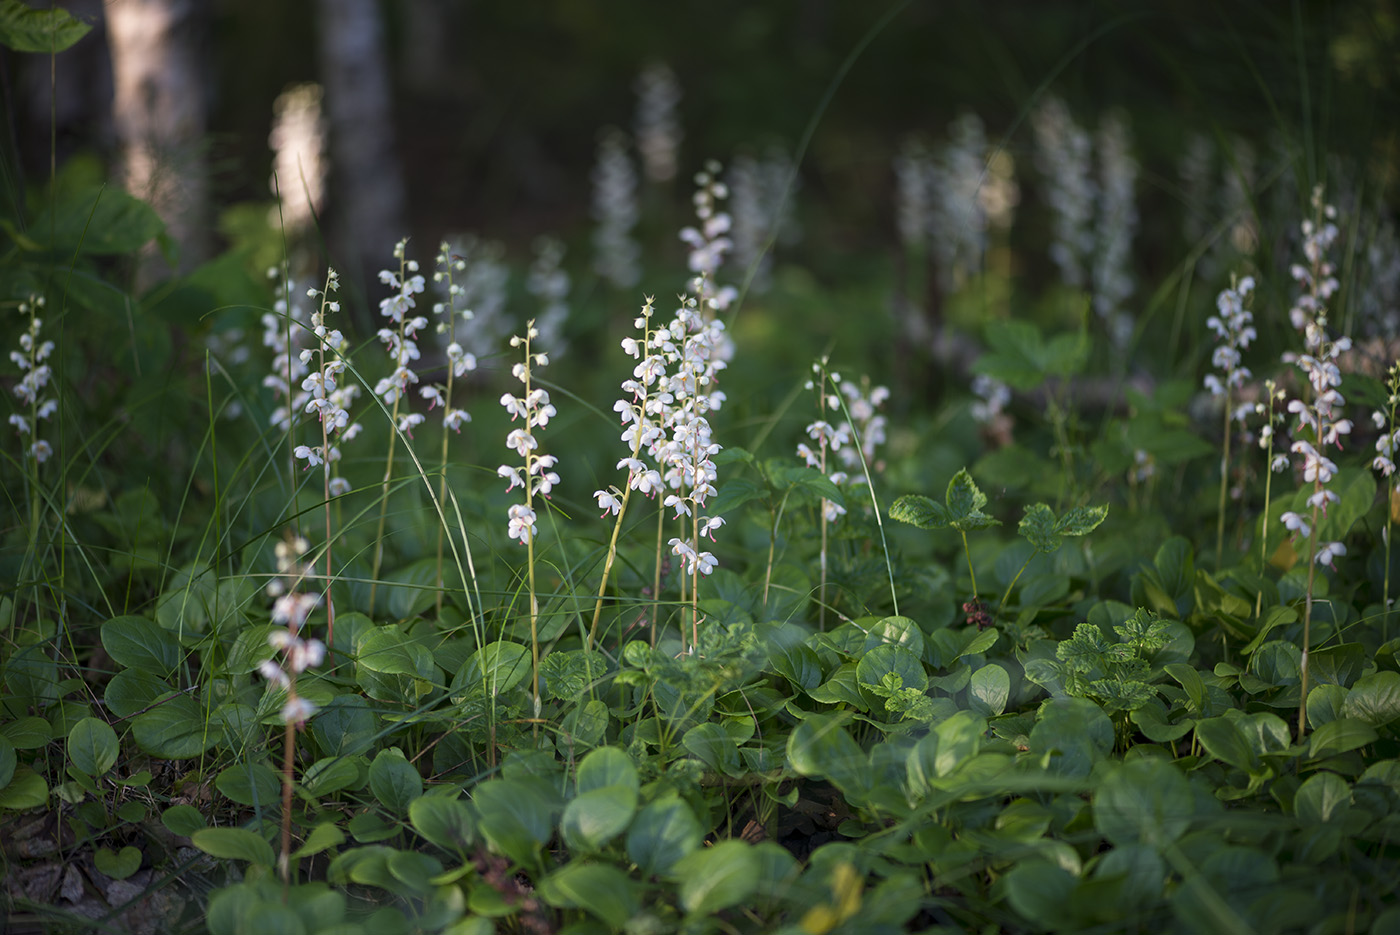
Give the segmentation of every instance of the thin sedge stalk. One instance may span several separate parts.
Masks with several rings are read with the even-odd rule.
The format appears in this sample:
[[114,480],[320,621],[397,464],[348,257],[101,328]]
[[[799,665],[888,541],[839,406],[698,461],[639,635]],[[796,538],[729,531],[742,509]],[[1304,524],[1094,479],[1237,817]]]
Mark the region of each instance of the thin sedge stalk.
[[1232,432],[1232,419],[1231,396],[1228,389],[1225,397],[1223,451],[1221,461],[1221,480],[1218,498],[1215,571],[1219,572],[1221,565],[1225,530]]
[[[819,505],[820,540],[819,567],[820,578],[818,596],[819,620],[819,630],[825,631],[826,605],[826,588],[828,569],[828,538],[829,534],[826,502],[824,498]],[[826,388],[829,379],[824,366],[820,375],[821,383],[817,389],[819,416],[824,423],[827,417]],[[820,469],[823,477],[828,477],[828,441],[824,433],[820,443]],[[859,444],[858,439],[854,444]]]
[[[440,618],[444,596],[443,573],[445,528],[440,522],[437,532],[436,553],[436,579],[437,592],[435,603],[435,615]],[[452,267],[453,263],[450,254],[446,264],[448,289],[449,344],[455,344],[456,321],[455,294],[453,287]],[[441,474],[439,483],[438,500],[439,504],[446,502],[447,488],[447,479],[446,474],[449,455],[449,439],[444,425],[440,456]],[[455,375],[455,362],[449,359],[448,363],[444,402],[445,411],[451,405]]]
[[[295,726],[289,720],[284,727],[284,743],[283,747],[281,849],[278,863],[282,878],[285,898],[291,882],[291,864],[290,860],[292,836],[291,817],[294,786]],[[288,701],[296,700],[295,672],[289,675],[291,683],[288,689]]]
[[[1311,513],[1312,533],[1308,538],[1309,543],[1308,558],[1308,575],[1305,598],[1300,668],[1300,700],[1298,712],[1298,736],[1300,743],[1307,729],[1306,714],[1306,704],[1309,686],[1310,629],[1316,571],[1316,556],[1318,524],[1320,509],[1315,505]],[[1320,490],[1323,485],[1319,482],[1315,482],[1315,490]]]
[[[400,406],[403,395],[402,391],[395,394],[391,411],[389,441],[384,476],[381,483],[380,510],[376,530],[371,575],[371,584],[368,602],[370,616],[374,613],[377,590],[383,557],[383,546],[385,535],[390,488],[392,480],[398,430]],[[397,252],[399,261],[399,282],[403,284],[409,271],[404,242],[400,242]],[[401,343],[405,338],[406,315],[400,315],[398,323],[398,336]]]
[[654,649],[657,641],[657,618],[661,612],[660,593],[664,550],[665,506],[658,504],[657,520],[656,554],[652,594],[652,599],[656,602],[651,617],[651,644]]

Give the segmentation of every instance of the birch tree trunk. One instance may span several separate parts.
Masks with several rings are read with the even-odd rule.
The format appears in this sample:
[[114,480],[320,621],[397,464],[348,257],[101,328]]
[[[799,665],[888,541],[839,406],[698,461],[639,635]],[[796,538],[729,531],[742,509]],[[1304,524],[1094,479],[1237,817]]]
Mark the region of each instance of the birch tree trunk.
[[[208,184],[203,151],[206,119],[201,45],[203,37],[200,0],[112,0],[105,10],[114,84],[113,124],[121,151],[121,175],[128,192],[149,202],[165,222],[178,252],[177,272],[188,272],[209,254]],[[137,276],[137,289],[144,289],[171,271],[162,257],[153,250],[142,257]]]
[[329,128],[331,160],[331,189],[337,218],[332,236],[333,264],[347,272],[357,283],[364,283],[366,272],[388,265],[394,244],[403,237],[404,185],[399,160],[395,149],[390,79],[386,62],[384,31],[377,0],[317,0],[322,79]]

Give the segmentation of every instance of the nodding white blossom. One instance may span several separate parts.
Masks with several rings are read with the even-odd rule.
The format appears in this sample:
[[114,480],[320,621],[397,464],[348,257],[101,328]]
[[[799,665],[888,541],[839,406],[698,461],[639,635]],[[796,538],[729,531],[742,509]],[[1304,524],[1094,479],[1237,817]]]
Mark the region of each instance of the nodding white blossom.
[[556,356],[565,352],[567,344],[564,334],[564,326],[569,314],[568,298],[571,278],[561,265],[565,252],[564,244],[555,237],[540,237],[535,242],[536,256],[527,276],[526,290],[544,304],[537,318],[540,345]]
[[296,281],[283,277],[283,271],[272,267],[267,274],[269,279],[277,281],[273,310],[260,316],[263,327],[263,345],[274,352],[269,372],[262,381],[264,386],[272,390],[276,404],[269,420],[272,427],[282,433],[290,432],[295,416],[305,409],[309,394],[300,387],[310,370],[301,357],[311,337],[309,314],[300,300],[306,292]]
[[1242,363],[1242,354],[1257,337],[1252,314],[1245,306],[1255,284],[1252,277],[1245,277],[1237,283],[1222,291],[1217,298],[1217,314],[1207,318],[1207,325],[1220,342],[1212,354],[1212,365],[1222,373],[1206,375],[1203,382],[1213,396],[1224,397],[1228,401],[1233,391],[1242,387],[1252,374]]
[[26,412],[11,414],[9,421],[21,436],[29,436],[25,455],[38,464],[46,462],[52,455],[52,446],[48,441],[38,437],[40,423],[51,418],[57,410],[57,402],[43,395],[52,378],[52,367],[46,362],[54,350],[54,342],[41,339],[43,320],[37,316],[46,303],[43,296],[30,296],[28,300],[19,304],[18,312],[29,317],[29,323],[19,339],[20,350],[10,352],[10,359],[23,374],[12,390]]
[[[865,482],[864,467],[876,473],[884,467],[876,458],[878,446],[885,441],[886,418],[876,410],[889,398],[889,390],[882,386],[872,386],[869,377],[863,377],[859,384],[841,378],[840,373],[827,370],[827,358],[813,364],[813,377],[805,386],[818,394],[819,418],[807,425],[806,434],[817,446],[815,450],[804,442],[797,445],[797,452],[807,466],[822,471],[838,488],[857,486]],[[824,417],[829,412],[835,414],[841,411],[841,398],[828,390],[828,386],[836,388],[846,400],[846,409],[850,417],[836,427]],[[828,522],[834,522],[848,511],[833,501],[822,499],[823,514]],[[844,469],[830,470],[833,466],[829,452]]]
[[427,327],[428,321],[424,316],[411,314],[417,307],[415,296],[423,293],[426,287],[424,276],[417,274],[418,262],[406,258],[407,239],[403,239],[395,245],[394,256],[399,262],[399,270],[380,270],[379,281],[395,290],[393,294],[381,300],[379,306],[381,314],[390,320],[392,327],[381,328],[376,334],[387,349],[393,369],[390,374],[377,382],[374,391],[388,405],[395,407],[407,392],[410,385],[418,383],[418,376],[410,364],[421,357],[415,336],[417,332]]
[[688,226],[681,229],[679,237],[689,247],[688,264],[694,275],[689,284],[689,292],[703,308],[703,315],[726,310],[737,296],[737,290],[732,286],[717,286],[717,273],[734,244],[728,235],[732,225],[730,215],[720,209],[720,203],[729,197],[728,187],[721,179],[721,165],[711,159],[695,177],[696,191],[692,198],[699,227]]
[[1375,444],[1376,456],[1372,462],[1373,469],[1380,472],[1388,479],[1396,473],[1395,459],[1397,450],[1400,446],[1400,427],[1396,423],[1396,410],[1400,402],[1400,362],[1391,365],[1388,375],[1388,411],[1373,411],[1372,420],[1376,428],[1381,433]]
[[1328,258],[1328,252],[1340,233],[1334,219],[1338,216],[1335,207],[1324,202],[1322,186],[1314,188],[1311,199],[1313,217],[1304,220],[1300,226],[1303,237],[1303,251],[1308,264],[1293,264],[1290,268],[1290,275],[1303,290],[1290,310],[1290,321],[1297,330],[1304,331],[1324,312],[1326,302],[1339,288],[1334,265]]
[[283,722],[300,726],[316,711],[316,706],[298,695],[296,689],[297,675],[324,662],[326,648],[320,640],[302,638],[301,633],[311,612],[320,603],[320,596],[300,590],[303,581],[315,573],[311,562],[303,562],[301,557],[309,551],[309,542],[298,536],[278,543],[275,549],[278,572],[268,585],[267,593],[275,599],[271,617],[273,623],[281,625],[284,629],[273,630],[268,637],[269,646],[281,657],[280,663],[275,656],[260,663],[257,669],[264,679],[287,692],[288,696],[281,713]]
[[274,120],[268,143],[274,154],[274,174],[270,182],[272,193],[279,198],[280,206],[272,209],[269,222],[276,228],[283,226],[291,233],[302,233],[310,228],[323,203],[326,168],[324,159],[326,127],[322,111],[323,90],[319,84],[305,83],[288,87],[274,101]]
[[[1284,361],[1297,365],[1311,387],[1311,402],[1300,399],[1289,400],[1287,410],[1295,419],[1291,452],[1300,456],[1303,480],[1314,487],[1307,503],[1313,508],[1315,517],[1338,499],[1324,488],[1337,474],[1337,465],[1324,453],[1328,446],[1342,447],[1342,437],[1351,433],[1352,422],[1342,416],[1345,400],[1339,390],[1342,376],[1336,360],[1352,346],[1348,337],[1330,339],[1327,330],[1326,308],[1320,302],[1332,292],[1317,285],[1330,277],[1331,269],[1324,256],[1328,238],[1310,239],[1319,229],[1305,227],[1305,252],[1310,264],[1307,277],[1294,275],[1306,291],[1293,310],[1302,317],[1304,336],[1304,352],[1283,354]],[[1346,550],[1341,542],[1312,542],[1315,561],[1331,566]],[[1305,538],[1312,538],[1310,529],[1294,514],[1283,518],[1286,526]],[[1323,205],[1320,189],[1314,192],[1314,209],[1319,218],[1336,216]]]
[[986,215],[982,198],[982,186],[987,174],[987,141],[982,120],[974,114],[966,113],[957,118],[949,128],[950,138],[930,167],[929,187],[932,195],[929,233],[938,271],[938,284],[945,294],[955,292],[981,268],[986,245]]
[[1257,159],[1253,145],[1240,137],[1233,138],[1221,159],[1217,159],[1217,148],[1212,139],[1203,133],[1193,133],[1177,167],[1184,196],[1182,233],[1187,245],[1204,248],[1197,266],[1197,276],[1208,281],[1222,274],[1222,263],[1234,262],[1235,256],[1249,256],[1258,245],[1258,223],[1253,204]]
[[1357,278],[1361,287],[1355,303],[1357,321],[1363,336],[1388,338],[1400,332],[1400,243],[1394,223],[1387,217],[1379,220],[1375,235],[1367,240],[1364,252],[1365,272]]
[[628,289],[636,285],[641,276],[640,263],[641,250],[632,233],[639,219],[637,174],[627,150],[627,137],[620,131],[611,128],[600,135],[595,166],[592,174],[593,190],[592,215],[596,225],[593,236],[595,272],[615,288]]
[[792,243],[801,235],[793,214],[793,197],[798,181],[791,159],[781,148],[771,147],[761,160],[745,154],[734,157],[727,174],[731,210],[733,258],[747,279],[751,274],[750,289],[758,293],[765,292],[771,283],[772,252],[767,249],[771,243]]
[[979,399],[970,405],[970,412],[974,420],[982,424],[990,424],[1000,415],[1011,400],[1011,389],[1003,382],[985,374],[977,374],[973,379],[971,387],[972,391]]
[[1114,110],[1102,118],[1097,138],[1099,176],[1098,193],[1097,243],[1093,253],[1092,268],[1093,307],[1102,322],[1107,326],[1114,346],[1125,348],[1132,334],[1133,320],[1123,309],[1123,304],[1131,295],[1135,287],[1132,271],[1131,251],[1138,220],[1134,190],[1138,173],[1138,164],[1131,152],[1131,141],[1126,115]]
[[457,324],[459,318],[464,322],[473,320],[473,312],[463,306],[464,290],[457,278],[466,271],[466,262],[461,256],[454,256],[448,243],[444,241],[440,245],[433,277],[436,290],[444,299],[433,304],[432,312],[439,319],[435,331],[446,338],[447,342],[444,352],[447,362],[445,383],[425,385],[419,389],[421,397],[429,402],[429,411],[439,406],[443,407],[443,424],[447,428],[459,433],[462,424],[471,420],[470,414],[452,405],[454,381],[477,368],[476,356],[466,351],[457,339]]
[[533,499],[536,494],[548,497],[561,478],[552,470],[558,458],[540,452],[536,431],[545,427],[556,412],[546,390],[532,385],[534,369],[548,365],[548,355],[533,351],[532,342],[540,335],[532,319],[527,325],[525,337],[511,337],[511,347],[523,348],[523,362],[515,365],[512,372],[525,387],[521,396],[508,393],[502,396],[501,402],[513,419],[522,418],[522,424],[508,433],[506,444],[523,461],[519,467],[503,464],[498,468],[497,475],[510,481],[507,491],[519,486],[524,490],[525,502],[511,505],[508,510],[508,535],[526,545],[533,542],[537,519]]
[[[329,444],[331,436],[343,441],[354,440],[362,426],[351,421],[349,410],[360,391],[355,381],[341,379],[347,368],[348,341],[339,330],[326,327],[326,314],[340,310],[340,304],[330,296],[338,290],[338,273],[329,269],[324,290],[308,289],[307,296],[320,301],[311,316],[309,345],[300,352],[299,359],[304,368],[309,368],[313,360],[317,362],[317,370],[308,370],[301,384],[305,412],[316,416],[323,429],[323,445],[300,445],[293,450],[294,458],[307,461],[307,469],[322,464],[330,465],[340,460],[341,454],[338,446]],[[338,477],[332,478],[332,493],[343,493],[349,490],[348,482]]]
[[634,87],[638,98],[633,130],[646,179],[653,182],[668,182],[677,174],[679,146],[683,136],[677,111],[682,95],[681,87],[674,71],[665,62],[651,62],[638,75]]
[[[510,271],[504,260],[504,246],[468,235],[443,244],[453,271],[451,280],[434,277],[436,301],[447,309],[455,309],[461,323],[471,322],[470,330],[458,331],[444,321],[438,324],[439,333],[455,335],[455,341],[450,339],[446,352],[459,377],[476,368],[478,360],[495,353],[510,335],[513,325],[506,309]],[[458,286],[455,295],[450,293],[453,285]]]
[[1083,288],[1086,284],[1085,262],[1094,249],[1093,214],[1097,193],[1092,177],[1092,141],[1089,134],[1075,122],[1066,104],[1057,97],[1048,97],[1032,114],[1031,119],[1036,145],[1036,163],[1045,179],[1044,197],[1051,208],[1053,240],[1049,253],[1060,272],[1061,280],[1070,287]]

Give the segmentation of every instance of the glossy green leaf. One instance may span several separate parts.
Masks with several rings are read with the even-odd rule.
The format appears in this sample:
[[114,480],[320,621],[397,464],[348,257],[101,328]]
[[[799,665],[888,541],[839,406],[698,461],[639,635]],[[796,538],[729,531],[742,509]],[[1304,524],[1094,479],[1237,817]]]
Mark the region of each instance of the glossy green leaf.
[[0,809],[21,810],[44,807],[48,801],[49,787],[44,778],[28,767],[21,766],[16,769],[8,784],[0,792]]
[[733,775],[740,773],[740,759],[737,749],[737,743],[727,733],[722,726],[713,722],[706,722],[689,729],[682,738],[682,746],[710,769],[722,774]]
[[397,748],[382,749],[372,762],[369,771],[369,788],[381,804],[392,813],[403,814],[407,812],[411,803],[424,793],[422,776]]
[[636,791],[641,787],[636,767],[629,755],[618,747],[601,747],[588,753],[580,762],[577,775],[577,788],[579,793],[612,786],[620,786]]
[[706,915],[738,904],[748,899],[755,891],[759,882],[760,861],[748,844],[735,840],[725,840],[712,847],[696,851],[679,861],[674,868],[674,875],[678,878],[681,904],[685,911],[694,916]]
[[134,846],[124,846],[118,852],[106,847],[100,847],[93,853],[93,863],[99,871],[114,880],[124,880],[136,873],[141,868],[142,852]]
[[880,686],[888,673],[898,677],[902,686],[921,692],[928,688],[928,677],[918,656],[902,645],[882,644],[866,652],[857,664],[856,675],[861,684],[867,686]]
[[572,851],[585,853],[597,851],[626,830],[638,807],[638,793],[635,788],[619,784],[590,789],[581,793],[567,803],[560,822],[560,829],[566,844]]
[[232,801],[243,805],[267,808],[281,802],[282,792],[282,776],[262,762],[244,762],[235,764],[221,771],[215,778],[215,785],[221,793]]
[[868,651],[878,646],[887,644],[902,646],[918,657],[923,657],[925,642],[924,636],[917,623],[908,617],[898,616],[890,616],[881,619],[871,625],[866,635],[864,649]]
[[0,721],[0,736],[8,740],[16,750],[36,749],[44,746],[54,738],[53,729],[46,719],[30,716],[10,721]]
[[1348,693],[1348,689],[1336,684],[1321,684],[1313,687],[1309,692],[1306,708],[1308,724],[1314,728],[1344,716],[1344,708]]
[[986,720],[971,712],[960,711],[936,724],[932,733],[937,739],[937,749],[933,759],[934,774],[939,777],[950,775],[975,756],[981,748],[987,727]]
[[360,781],[360,773],[354,762],[344,756],[334,756],[318,759],[305,769],[300,778],[300,783],[305,792],[315,798],[320,798],[354,786]]
[[119,744],[115,731],[104,721],[88,716],[77,722],[69,732],[67,740],[67,753],[74,766],[92,778],[101,778],[116,764],[119,754]]
[[1031,859],[1018,862],[1005,876],[1003,884],[1010,905],[1024,918],[1032,922],[1036,927],[1051,930],[1067,930],[1073,927],[1073,916],[1069,907],[1078,882],[1075,876],[1058,864],[1042,859]]
[[1390,723],[1400,717],[1400,673],[1388,669],[1361,676],[1347,693],[1342,711],[1343,716],[1360,720],[1373,727],[1380,727]]
[[539,848],[543,847],[553,835],[556,806],[554,798],[541,787],[542,780],[518,779],[512,780],[496,779],[477,785],[472,792],[472,800],[479,816],[478,829],[493,848],[521,864],[532,865],[536,862]]
[[679,860],[697,850],[701,844],[704,832],[689,805],[678,797],[671,796],[658,799],[646,805],[637,813],[627,833],[626,846],[627,854],[646,876],[667,875]]
[[196,756],[215,745],[221,738],[221,731],[211,729],[204,712],[196,701],[186,693],[172,693],[159,700],[152,709],[132,719],[131,734],[142,749],[154,756],[171,759],[184,759]]
[[1351,806],[1352,790],[1344,779],[1334,773],[1322,771],[1313,775],[1299,787],[1293,801],[1294,810],[1300,822],[1306,825],[1314,825],[1340,821]]
[[953,528],[966,532],[999,524],[998,520],[984,513],[982,509],[987,503],[987,497],[977,486],[966,469],[961,469],[950,481],[946,492],[945,499],[950,517],[949,523]]
[[1188,830],[1195,811],[1194,796],[1186,778],[1169,760],[1144,757],[1117,764],[1099,783],[1093,802],[1094,824],[1107,840],[1116,845],[1144,844],[1159,851],[1176,841]]
[[167,678],[180,663],[183,653],[176,635],[153,621],[141,616],[120,616],[108,620],[101,625],[100,633],[104,648],[113,659],[123,666],[144,671],[161,678]]
[[968,701],[974,712],[987,717],[999,715],[1004,712],[1010,693],[1010,678],[1005,669],[996,664],[986,664],[972,673],[968,691]]
[[469,848],[475,839],[475,824],[471,812],[466,803],[458,799],[439,795],[423,795],[413,800],[409,807],[409,818],[414,830],[426,840],[447,850],[461,852]]
[[809,691],[820,685],[823,677],[823,673],[820,659],[816,651],[804,643],[795,643],[788,646],[776,649],[770,657],[769,663],[774,672],[786,679],[796,688]]
[[367,695],[374,699],[415,705],[434,690],[439,681],[439,675],[431,653],[422,645],[412,640],[397,626],[375,627],[358,640],[355,670],[356,680]]
[[317,824],[305,838],[303,844],[292,853],[292,858],[299,859],[321,853],[331,848],[340,846],[345,840],[345,833],[333,822],[326,821]]
[[867,788],[868,757],[849,735],[838,718],[815,714],[807,716],[789,735],[786,747],[787,756],[791,768],[800,775],[828,779],[844,791]]
[[1376,731],[1366,722],[1352,718],[1342,718],[1320,726],[1310,734],[1309,755],[1310,759],[1318,759],[1354,750],[1375,742],[1378,738]]
[[539,885],[539,894],[546,903],[557,908],[581,909],[597,917],[614,930],[619,930],[639,912],[637,887],[622,870],[611,865],[574,861],[543,878]]
[[1196,739],[1211,756],[1227,764],[1250,773],[1257,771],[1259,764],[1256,754],[1234,719],[1224,716],[1201,720],[1196,723]]
[[451,687],[454,702],[471,692],[480,692],[489,695],[499,695],[509,691],[529,678],[531,669],[530,649],[526,646],[508,641],[498,641],[484,645],[454,677]]
[[161,815],[162,824],[172,833],[179,836],[188,837],[209,825],[202,812],[191,805],[181,804],[167,808]]
[[229,827],[199,829],[191,835],[191,841],[197,849],[218,858],[243,860],[271,868],[275,862],[274,852],[270,844],[260,836],[246,829]]

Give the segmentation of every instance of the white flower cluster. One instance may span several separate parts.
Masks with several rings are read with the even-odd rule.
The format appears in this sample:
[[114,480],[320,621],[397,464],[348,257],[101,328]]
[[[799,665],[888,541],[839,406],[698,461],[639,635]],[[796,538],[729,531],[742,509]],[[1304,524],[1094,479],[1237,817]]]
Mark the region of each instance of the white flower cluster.
[[[1341,382],[1341,372],[1335,360],[1352,346],[1349,338],[1327,339],[1325,316],[1307,322],[1305,333],[1306,353],[1285,355],[1285,359],[1295,363],[1305,375],[1314,390],[1311,406],[1300,399],[1290,400],[1286,409],[1297,418],[1291,452],[1301,456],[1304,481],[1313,485],[1314,491],[1306,501],[1310,507],[1325,514],[1329,504],[1338,502],[1338,495],[1326,487],[1337,473],[1337,466],[1323,452],[1328,444],[1341,448],[1341,437],[1351,433],[1352,421],[1340,417],[1345,401],[1337,388]],[[1307,519],[1290,510],[1282,515],[1282,521],[1290,531],[1304,538],[1310,538],[1313,530]],[[1317,543],[1316,562],[1331,565],[1336,558],[1347,553],[1342,542]]]
[[[1245,306],[1255,286],[1253,278],[1248,276],[1220,293],[1217,299],[1218,314],[1208,318],[1207,325],[1216,335],[1219,342],[1212,355],[1212,364],[1221,374],[1208,374],[1203,381],[1213,396],[1225,397],[1228,404],[1231,393],[1242,386],[1252,375],[1250,370],[1242,364],[1242,354],[1257,337],[1252,314]],[[1246,414],[1253,411],[1253,405],[1246,405],[1241,411],[1231,416],[1242,422]]]
[[38,311],[45,306],[45,298],[32,295],[28,301],[19,304],[19,312],[29,316],[29,325],[19,338],[20,350],[10,352],[10,358],[19,368],[23,375],[13,389],[13,393],[27,409],[27,413],[13,413],[8,420],[21,436],[31,437],[26,454],[37,463],[42,464],[52,456],[52,446],[48,441],[38,437],[39,423],[52,418],[57,409],[57,401],[44,397],[44,391],[52,378],[52,368],[46,361],[53,353],[54,345],[52,341],[40,339],[43,321],[38,316]]
[[457,320],[471,321],[474,315],[470,309],[460,307],[464,293],[463,286],[456,281],[454,274],[463,273],[466,268],[465,260],[452,254],[449,244],[442,242],[437,257],[433,280],[446,295],[446,301],[434,302],[433,313],[441,319],[436,326],[437,334],[447,335],[448,343],[445,352],[448,364],[448,376],[446,384],[433,384],[422,386],[419,394],[429,402],[429,411],[440,405],[444,408],[443,419],[444,427],[458,433],[463,423],[470,421],[470,413],[451,404],[452,386],[454,380],[477,368],[476,356],[466,351],[457,339],[456,330]]
[[1093,308],[1107,328],[1114,345],[1119,348],[1126,347],[1133,331],[1133,320],[1121,307],[1135,289],[1131,260],[1132,244],[1138,221],[1134,192],[1139,166],[1131,151],[1131,141],[1126,116],[1114,110],[1101,119],[1097,140],[1099,172],[1099,191],[1096,242],[1092,263]]
[[1290,311],[1290,321],[1296,329],[1303,331],[1323,313],[1326,302],[1340,288],[1335,273],[1335,266],[1327,258],[1327,254],[1339,234],[1335,221],[1337,214],[1335,207],[1324,202],[1322,186],[1316,186],[1310,199],[1315,217],[1302,221],[1303,249],[1308,265],[1294,264],[1290,267],[1290,276],[1304,289]]
[[1053,218],[1053,241],[1049,255],[1060,271],[1062,282],[1073,288],[1082,288],[1086,282],[1084,263],[1094,249],[1092,222],[1097,193],[1092,177],[1092,141],[1090,135],[1076,123],[1064,101],[1056,97],[1048,97],[1031,116],[1037,150],[1036,163],[1046,180],[1045,199],[1050,206]]
[[[274,428],[283,433],[291,429],[293,415],[305,409],[309,394],[300,387],[310,368],[301,360],[301,353],[308,341],[309,319],[305,309],[297,299],[301,293],[295,280],[287,279],[277,284],[273,311],[262,315],[263,345],[274,351],[269,373],[263,378],[263,385],[272,390],[276,404],[269,421]],[[267,273],[269,280],[282,280],[282,271],[271,267]]]
[[981,269],[987,240],[987,219],[982,197],[983,185],[986,178],[988,145],[983,123],[977,115],[965,112],[949,126],[950,138],[935,161],[930,164],[928,185],[933,195],[928,231],[938,271],[938,283],[942,292],[952,294]]
[[319,604],[319,595],[301,592],[298,587],[303,579],[314,574],[313,565],[299,560],[311,548],[304,538],[297,537],[278,543],[275,550],[279,576],[269,583],[267,593],[274,598],[272,622],[286,628],[274,631],[268,635],[268,644],[283,656],[280,664],[275,657],[262,661],[257,671],[269,682],[287,691],[288,697],[281,713],[283,722],[300,726],[316,711],[315,705],[295,693],[296,677],[307,669],[321,664],[325,657],[325,646],[320,640],[303,639],[300,635],[312,610]]
[[772,253],[766,250],[770,242],[793,243],[800,234],[793,213],[793,199],[789,187],[789,179],[795,189],[797,180],[791,160],[781,148],[772,146],[761,160],[748,155],[736,156],[730,166],[727,176],[732,218],[733,259],[747,276],[750,268],[754,269],[750,287],[754,292],[765,292],[771,283]]
[[[826,473],[831,466],[828,451],[840,461],[842,467],[826,475],[838,487],[863,483],[862,457],[872,470],[876,469],[875,457],[878,446],[886,440],[886,418],[876,410],[889,398],[889,389],[883,386],[871,386],[867,376],[858,387],[853,381],[844,381],[839,373],[826,371],[827,359],[812,366],[814,377],[804,386],[819,393],[819,407],[822,416],[806,427],[807,436],[818,446],[815,451],[805,442],[797,445],[797,452],[807,466]],[[846,398],[846,406],[851,418],[835,426],[823,416],[828,412],[840,412],[841,400],[835,393],[827,393],[827,381]],[[840,505],[825,499],[821,503],[827,522],[834,522],[848,511]]]
[[970,405],[970,412],[974,420],[983,425],[992,424],[1010,402],[1012,397],[1011,390],[1004,382],[985,374],[977,374],[973,379],[971,386],[972,391],[979,399]]
[[[340,304],[329,297],[338,290],[338,275],[332,268],[328,271],[325,290],[308,289],[307,296],[319,300],[319,306],[311,317],[311,331],[317,341],[316,346],[303,349],[298,357],[302,366],[308,373],[301,385],[306,397],[305,411],[316,415],[324,430],[326,439],[333,435],[344,441],[351,441],[360,433],[361,425],[350,421],[349,409],[359,394],[359,387],[352,380],[341,383],[340,378],[347,369],[345,355],[348,350],[348,341],[338,329],[326,327],[325,314],[339,310]],[[300,445],[293,450],[295,458],[308,461],[307,468],[323,463],[334,464],[341,456],[339,446],[326,444],[321,446]],[[350,490],[348,481],[338,476],[331,479],[330,493],[337,496]],[[318,360],[318,370],[309,370],[313,358]]]
[[726,310],[737,297],[737,290],[732,286],[717,287],[716,275],[726,256],[734,247],[729,235],[732,217],[719,209],[719,203],[728,197],[728,188],[721,178],[721,166],[712,159],[695,177],[696,191],[692,198],[700,227],[686,226],[679,232],[680,239],[689,247],[688,264],[695,277],[690,281],[689,291],[703,308],[703,316],[710,316],[713,312]]
[[462,320],[471,322],[472,326],[468,333],[456,335],[465,353],[474,361],[496,353],[510,335],[513,325],[506,311],[510,271],[504,259],[505,249],[499,242],[481,240],[472,234],[449,242],[448,255],[457,274],[451,281],[461,287],[456,297],[448,294],[450,284],[434,280],[439,300],[461,310]]
[[925,242],[932,215],[932,197],[930,181],[933,166],[931,157],[926,146],[916,139],[908,139],[894,159],[896,224],[901,241],[908,249],[919,249]]
[[540,343],[550,349],[550,353],[558,357],[568,348],[563,330],[569,314],[568,297],[570,289],[570,277],[561,264],[566,251],[563,243],[556,238],[545,236],[537,239],[535,246],[536,257],[526,277],[526,291],[541,301],[544,306],[537,318],[537,327],[540,333]]
[[1387,400],[1389,412],[1373,411],[1372,418],[1374,425],[1382,433],[1374,445],[1378,455],[1373,459],[1372,467],[1388,478],[1394,476],[1396,469],[1395,460],[1397,449],[1400,449],[1400,428],[1395,423],[1396,406],[1400,404],[1400,362],[1390,368],[1388,385],[1389,393]]
[[634,131],[645,175],[651,182],[668,182],[677,174],[679,145],[683,136],[677,113],[682,91],[674,71],[666,63],[654,62],[647,65],[638,76],[634,86],[638,97],[634,126]]
[[595,271],[615,288],[628,289],[636,285],[641,276],[640,263],[641,248],[631,235],[639,220],[638,181],[635,168],[627,152],[627,136],[620,131],[611,128],[600,136],[595,167],[592,174],[593,190],[592,216],[597,225],[593,235]]
[[393,295],[380,301],[380,312],[397,326],[381,328],[376,335],[385,345],[394,368],[390,374],[377,382],[373,392],[393,407],[398,420],[397,429],[412,437],[412,429],[426,420],[422,413],[398,412],[398,403],[407,393],[409,385],[418,383],[418,376],[409,364],[421,357],[416,338],[417,332],[427,327],[428,319],[420,315],[408,315],[417,305],[414,296],[425,291],[425,279],[417,273],[418,262],[406,258],[407,239],[396,243],[394,255],[399,261],[399,271],[380,270],[379,280],[397,291]]
[[508,535],[524,544],[532,543],[536,530],[537,515],[533,507],[533,497],[537,494],[548,497],[560,480],[559,475],[552,470],[557,462],[556,456],[538,453],[539,441],[534,430],[544,428],[557,413],[545,389],[532,386],[533,369],[548,365],[548,354],[532,352],[531,343],[539,334],[533,320],[528,322],[525,337],[513,336],[510,342],[512,347],[524,347],[524,360],[513,365],[512,374],[523,383],[524,391],[522,397],[507,393],[500,398],[501,405],[510,413],[512,422],[521,417],[523,425],[508,432],[506,445],[518,455],[523,462],[521,467],[503,464],[498,468],[497,475],[510,481],[507,492],[518,486],[524,489],[525,503],[510,505],[508,512]]

